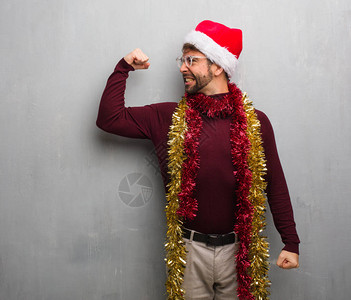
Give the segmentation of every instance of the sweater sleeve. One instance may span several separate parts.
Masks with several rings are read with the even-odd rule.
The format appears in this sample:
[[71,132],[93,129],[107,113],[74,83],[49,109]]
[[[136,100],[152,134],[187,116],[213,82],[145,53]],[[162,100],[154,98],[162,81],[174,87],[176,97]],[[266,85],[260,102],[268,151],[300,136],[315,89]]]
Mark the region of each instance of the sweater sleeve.
[[126,86],[126,81],[129,75],[129,72],[135,70],[123,59],[121,59],[115,68],[114,72],[109,77],[101,99],[96,124],[99,128],[110,133],[126,137],[146,139],[152,139],[153,132],[164,122],[164,110],[169,108],[168,107],[167,103],[163,103],[132,107],[125,107],[125,101],[124,97]]
[[286,246],[282,249],[290,252],[299,253],[299,245],[300,241],[296,229],[291,202],[288,189],[283,171],[278,154],[273,129],[267,116],[262,111],[256,111],[261,124],[261,128],[263,143],[267,163],[267,172],[266,176],[267,184],[267,197],[275,226],[281,236],[282,241]]

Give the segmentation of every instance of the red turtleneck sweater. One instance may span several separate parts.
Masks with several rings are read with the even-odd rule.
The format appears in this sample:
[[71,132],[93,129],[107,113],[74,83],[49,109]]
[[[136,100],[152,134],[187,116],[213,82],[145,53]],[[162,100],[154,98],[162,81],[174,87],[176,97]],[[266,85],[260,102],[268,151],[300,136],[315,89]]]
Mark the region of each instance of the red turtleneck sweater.
[[[199,146],[200,166],[196,182],[195,198],[197,199],[199,207],[196,218],[192,221],[186,221],[185,227],[204,233],[227,233],[233,231],[235,220],[235,209],[236,205],[233,166],[230,150],[230,118],[210,118],[202,115],[203,123]],[[165,186],[169,180],[167,169],[167,147],[168,133],[172,115],[177,105],[176,101],[148,105],[140,107],[125,107],[124,95],[128,73],[134,69],[122,59],[117,65],[114,72],[109,78],[101,100],[97,122],[98,127],[108,132],[127,137],[147,139],[151,139],[155,147],[159,162]],[[261,123],[261,131],[264,149],[267,162],[267,172],[266,179],[268,184],[266,192],[275,225],[285,245],[284,250],[298,253],[299,238],[296,231],[292,208],[287,186],[279,159],[277,151],[272,127],[267,117],[263,112],[256,110],[258,118]],[[222,94],[212,96],[217,99],[221,99]]]

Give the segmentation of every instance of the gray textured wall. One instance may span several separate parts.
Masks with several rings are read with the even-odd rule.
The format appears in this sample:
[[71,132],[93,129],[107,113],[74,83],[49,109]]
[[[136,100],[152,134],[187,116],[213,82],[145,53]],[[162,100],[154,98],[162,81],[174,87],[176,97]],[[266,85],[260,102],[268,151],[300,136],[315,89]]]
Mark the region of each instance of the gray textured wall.
[[[165,299],[163,248],[165,224],[163,209],[164,195],[160,174],[154,166],[155,156],[150,142],[123,138],[103,133],[95,127],[98,103],[107,78],[120,58],[136,47],[142,48],[151,58],[151,70],[133,73],[128,83],[128,105],[133,106],[162,101],[176,101],[183,94],[183,87],[174,59],[180,52],[183,36],[203,19],[210,19],[244,29],[244,46],[237,81],[240,87],[248,93],[258,108],[266,112],[274,126],[279,150],[291,193],[299,233],[302,241],[300,270],[282,271],[273,265],[282,245],[269,217],[268,235],[271,243],[271,261],[272,299],[349,299],[351,274],[350,243],[350,195],[351,143],[350,138],[351,54],[351,2],[347,0],[245,1],[182,1],[157,0],[151,1],[79,0],[27,1],[13,0],[0,2],[0,75],[1,96],[0,109],[1,158],[0,166],[0,300],[55,300],[106,300]],[[143,181],[139,184],[132,184],[139,179]]]

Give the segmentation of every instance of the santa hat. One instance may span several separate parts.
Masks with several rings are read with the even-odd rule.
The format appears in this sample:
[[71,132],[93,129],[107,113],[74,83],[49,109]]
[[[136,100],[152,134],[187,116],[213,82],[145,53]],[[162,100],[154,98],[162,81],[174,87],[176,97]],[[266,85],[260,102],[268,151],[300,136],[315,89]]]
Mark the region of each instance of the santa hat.
[[242,32],[240,29],[230,28],[222,24],[207,20],[205,20],[198,24],[196,28],[185,37],[185,43],[189,43],[193,45],[209,59],[213,62],[222,67],[229,77],[232,78],[238,61],[239,56],[242,50]]

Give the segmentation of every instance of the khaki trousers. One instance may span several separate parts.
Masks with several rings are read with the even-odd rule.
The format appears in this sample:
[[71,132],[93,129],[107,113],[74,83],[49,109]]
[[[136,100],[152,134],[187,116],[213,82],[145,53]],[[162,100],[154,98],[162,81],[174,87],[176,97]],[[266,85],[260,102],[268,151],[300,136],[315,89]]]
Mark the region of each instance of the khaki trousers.
[[185,270],[183,287],[185,290],[185,299],[188,300],[196,299],[217,300],[229,300],[238,299],[236,290],[237,286],[236,269],[235,255],[239,246],[238,242],[222,246],[208,246],[204,243],[200,242],[192,241],[190,236],[190,239],[184,239],[186,245],[187,255],[187,262]]

